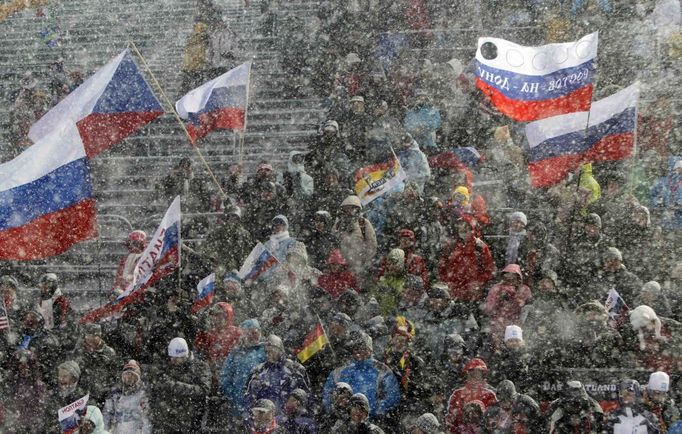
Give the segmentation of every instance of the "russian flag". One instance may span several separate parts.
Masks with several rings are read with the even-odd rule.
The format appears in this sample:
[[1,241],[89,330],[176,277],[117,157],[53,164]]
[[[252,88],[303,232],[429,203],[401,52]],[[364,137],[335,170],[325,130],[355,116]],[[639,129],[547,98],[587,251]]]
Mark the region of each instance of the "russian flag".
[[498,38],[479,38],[475,63],[477,80],[476,85],[500,112],[517,121],[531,121],[567,113],[589,110],[591,104],[598,43],[598,33],[594,32],[575,42],[544,45],[539,47],[526,47]]
[[69,249],[73,244],[97,236],[95,200],[91,183],[89,165],[82,142],[77,130],[72,126],[66,125],[28,148],[13,160],[0,165],[0,260],[31,260],[58,255]]
[[212,80],[191,91],[176,102],[176,110],[180,117],[185,120],[188,132],[194,146],[196,141],[216,129],[243,130],[245,125],[245,117],[248,101],[248,90],[251,66],[251,62],[247,62]]
[[62,432],[65,434],[69,434],[77,432],[79,428],[81,416],[86,414],[87,404],[89,400],[89,394],[86,395],[64,407],[58,409],[58,418]]
[[618,328],[629,318],[629,308],[628,306],[615,288],[611,288],[608,293],[605,303],[605,307],[609,315],[610,321],[611,319]]
[[252,250],[237,274],[238,277],[243,281],[250,280],[255,281],[267,271],[279,264],[278,259],[259,242]]
[[159,226],[135,266],[133,273],[133,282],[114,300],[102,306],[88,312],[81,318],[80,323],[89,323],[111,318],[129,304],[136,303],[142,300],[146,289],[153,285],[161,279],[176,270],[180,263],[180,251],[181,217],[180,198],[178,195],[174,200],[166,212]]
[[134,61],[129,51],[125,50],[68,95],[33,125],[29,131],[29,137],[34,143],[39,141],[54,130],[65,124],[75,124],[79,130],[88,158],[92,158],[120,141],[164,113],[163,108]]
[[528,157],[531,182],[534,187],[544,187],[553,185],[564,179],[568,174],[587,162],[616,161],[630,157],[634,151],[637,114],[637,103],[639,95],[639,85],[635,84],[593,104],[590,111],[567,114],[537,121],[526,125],[526,134],[530,149]]
[[213,273],[201,280],[197,285],[197,294],[194,299],[193,306],[192,304],[191,312],[194,313],[202,309],[211,304],[215,293],[215,273]]

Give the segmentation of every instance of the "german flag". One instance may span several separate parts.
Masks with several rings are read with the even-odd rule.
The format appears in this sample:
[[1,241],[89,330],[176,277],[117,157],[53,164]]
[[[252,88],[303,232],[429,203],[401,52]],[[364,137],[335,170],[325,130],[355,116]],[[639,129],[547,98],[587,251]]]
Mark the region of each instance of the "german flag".
[[305,363],[309,359],[315,354],[324,348],[329,342],[328,338],[320,322],[317,322],[314,328],[307,334],[301,347],[297,352],[297,357],[301,363]]

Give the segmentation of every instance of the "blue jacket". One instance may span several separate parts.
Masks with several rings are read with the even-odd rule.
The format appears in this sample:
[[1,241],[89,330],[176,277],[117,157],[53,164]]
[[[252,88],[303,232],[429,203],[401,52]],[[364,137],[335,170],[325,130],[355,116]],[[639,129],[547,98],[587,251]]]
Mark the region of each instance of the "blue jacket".
[[670,229],[678,229],[682,228],[682,176],[674,173],[673,168],[675,164],[681,157],[671,157],[668,162],[669,166],[669,174],[658,179],[652,187],[650,191],[650,208],[663,208],[668,212],[664,214],[663,223],[664,227]]
[[414,139],[410,147],[400,151],[398,155],[400,163],[407,176],[407,181],[415,183],[419,190],[419,192],[423,194],[425,184],[431,176],[431,172],[426,155],[421,151],[417,142]]
[[441,118],[440,111],[435,108],[427,106],[421,106],[407,112],[403,121],[403,126],[423,148],[436,147],[435,138],[435,132],[441,125]]
[[331,394],[337,382],[346,382],[352,387],[354,393],[363,393],[367,398],[370,405],[370,417],[385,415],[396,407],[400,401],[400,390],[398,381],[389,367],[373,358],[362,361],[354,361],[347,365],[333,371],[328,377],[323,390],[323,402],[327,410],[331,411]]
[[232,409],[235,415],[241,415],[245,410],[245,400],[244,393],[253,368],[266,361],[265,347],[263,343],[253,346],[247,347],[241,345],[231,351],[224,363],[220,376],[220,388],[222,393],[233,404]]
[[318,429],[314,420],[309,417],[306,412],[295,416],[291,417],[285,415],[277,416],[277,424],[286,430],[287,433],[298,434],[318,434]]
[[310,394],[309,384],[304,367],[297,362],[287,359],[283,359],[275,363],[267,362],[258,365],[252,372],[250,380],[249,378],[246,394],[246,407],[251,408],[256,401],[260,399],[270,399],[280,412],[290,393],[299,388]]

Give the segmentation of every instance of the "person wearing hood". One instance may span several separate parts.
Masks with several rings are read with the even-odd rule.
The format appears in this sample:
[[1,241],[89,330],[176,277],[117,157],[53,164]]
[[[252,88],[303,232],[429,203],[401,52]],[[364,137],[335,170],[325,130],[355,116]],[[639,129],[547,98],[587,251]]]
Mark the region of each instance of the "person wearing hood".
[[279,426],[283,427],[287,433],[302,434],[318,434],[317,426],[308,409],[310,404],[308,394],[303,389],[296,389],[292,391],[284,405],[282,415],[277,417],[277,422]]
[[361,215],[362,207],[360,200],[356,195],[347,196],[340,205],[340,211],[333,230],[339,241],[339,247],[344,257],[348,262],[349,266],[349,270],[362,279],[373,263],[377,249],[377,240],[375,231],[371,222]]
[[463,371],[466,377],[466,381],[463,387],[453,391],[449,399],[447,412],[446,423],[448,430],[451,434],[457,434],[461,432],[460,429],[471,423],[471,421],[467,421],[465,409],[467,404],[473,401],[477,401],[481,403],[482,407],[481,412],[481,418],[486,408],[492,406],[498,401],[494,391],[490,389],[486,382],[485,377],[488,372],[488,368],[485,362],[479,358],[473,358],[464,367]]
[[240,329],[232,324],[234,317],[232,305],[225,302],[218,302],[208,310],[207,324],[206,329],[198,332],[194,342],[194,348],[196,352],[203,360],[207,362],[213,375],[213,384],[217,384],[217,379],[221,368],[224,361],[232,350],[238,343],[240,336]]
[[58,410],[65,406],[72,403],[88,394],[88,391],[80,386],[81,370],[78,364],[71,359],[60,364],[57,369],[57,377],[56,386],[54,387],[45,407],[44,420],[49,421],[46,426],[45,432],[52,434],[61,433],[62,431],[57,418]]
[[[277,260],[281,264],[286,264],[286,260],[287,252],[296,241],[295,239],[290,236],[289,229],[289,222],[287,217],[283,215],[276,215],[271,221],[271,234],[268,240],[263,245]],[[261,275],[260,278],[266,281],[275,274],[274,271],[281,267],[275,267],[272,269],[268,270]]]
[[323,391],[323,403],[328,412],[331,408],[331,397],[334,386],[340,382],[349,384],[355,393],[362,393],[368,400],[367,412],[370,418],[374,420],[384,418],[399,405],[401,396],[399,383],[390,368],[373,357],[373,345],[372,338],[364,332],[357,332],[350,346],[353,358],[351,362],[332,371],[327,378]]
[[325,417],[320,421],[320,433],[333,432],[336,430],[341,430],[343,426],[347,426],[350,419],[350,400],[353,394],[352,388],[348,383],[340,382],[335,384],[330,397],[330,408],[326,409]]
[[121,363],[120,359],[115,352],[104,340],[102,334],[102,327],[98,324],[85,324],[82,342],[75,354],[75,360],[81,368],[83,381],[81,382],[84,388],[89,390],[91,402],[97,403],[99,405],[103,404],[107,394],[116,382],[116,374]]
[[119,296],[132,283],[134,270],[138,260],[141,256],[146,247],[147,242],[146,240],[147,236],[145,232],[141,230],[136,230],[129,233],[125,243],[128,254],[120,260],[112,288],[113,296]]
[[436,132],[441,125],[441,115],[439,109],[433,106],[427,94],[422,89],[415,90],[410,109],[407,111],[403,120],[403,126],[422,147],[427,154],[431,155],[437,151],[436,136]]
[[[430,284],[429,268],[424,258],[417,253],[418,249],[416,236],[414,231],[404,228],[398,231],[398,247],[405,252],[405,267],[408,273],[420,277],[425,288],[429,288]],[[380,267],[379,272],[382,275],[385,264],[383,261]]]
[[314,180],[305,170],[305,162],[304,164],[305,153],[297,151],[292,151],[289,155],[287,170],[283,175],[283,182],[286,193],[287,201],[287,207],[292,224],[297,233],[307,226],[306,217],[308,210],[306,206],[300,206],[313,197],[314,191]]
[[519,434],[530,434],[535,432],[539,432],[541,426],[540,409],[539,404],[529,396],[517,392],[515,384],[509,380],[503,380],[498,385],[496,391],[498,402],[493,405],[488,407],[483,417],[483,425],[486,429],[485,433],[494,434],[512,433]]
[[248,218],[244,219],[245,227],[256,240],[262,240],[268,238],[272,233],[272,225],[271,227],[272,216],[279,215],[285,215],[287,211],[287,206],[283,192],[279,192],[276,184],[272,182],[266,182],[257,187],[255,193],[258,196],[245,202],[246,209],[244,215]]
[[29,434],[39,434],[44,432],[45,419],[35,416],[44,414],[46,408],[48,397],[47,387],[43,380],[36,356],[30,350],[20,350],[13,353],[7,364],[7,377],[3,379],[3,409],[5,414],[12,415],[11,418],[6,417],[4,421],[0,422],[0,430],[7,432],[13,432]]
[[168,357],[167,362],[151,375],[151,414],[155,431],[162,432],[196,432],[200,431],[202,415],[205,409],[205,401],[211,387],[211,375],[209,367],[206,363],[195,358],[191,352],[185,339],[177,337],[170,341],[167,351]]
[[407,275],[403,290],[404,289],[397,307],[397,312],[415,322],[421,324],[427,315],[426,306],[428,299],[428,294],[421,278],[415,275],[409,274]]
[[682,225],[682,158],[678,157],[670,157],[669,162],[669,171],[668,175],[659,178],[651,189],[650,194],[650,202],[652,209],[663,210],[664,214],[663,221],[664,228],[671,229],[679,229]]
[[483,311],[488,317],[491,337],[495,348],[499,348],[502,341],[502,337],[507,326],[519,323],[522,309],[531,298],[531,289],[523,283],[523,277],[519,265],[515,264],[509,264],[501,272],[502,281],[493,286],[490,290],[483,306]]
[[602,432],[602,426],[604,418],[603,411],[597,402],[588,395],[582,383],[578,381],[568,381],[562,397],[552,402],[549,411],[550,416],[549,425],[549,434],[598,434]]
[[289,396],[296,389],[301,389],[306,393],[310,392],[309,381],[304,367],[297,361],[288,358],[282,341],[277,335],[269,335],[265,344],[266,360],[252,370],[245,392],[246,405],[250,409],[259,399],[267,399],[273,402],[278,414],[282,411]]
[[507,241],[504,260],[504,265],[514,264],[518,264],[522,265],[526,258],[526,234],[526,226],[528,225],[528,221],[526,215],[520,211],[516,211],[511,214],[509,218],[509,235]]
[[667,318],[671,318],[673,314],[673,310],[672,309],[666,293],[662,291],[661,285],[656,281],[651,281],[645,282],[640,291],[636,296],[632,305],[637,306],[644,305],[651,306],[655,306],[658,313],[662,316]]
[[381,316],[388,316],[394,314],[402,295],[407,277],[407,272],[405,269],[405,254],[403,250],[395,248],[390,251],[385,260],[386,265],[383,274],[379,276],[378,280],[370,292],[373,297],[378,301],[381,311]]
[[50,332],[45,330],[43,317],[39,310],[35,309],[28,309],[23,315],[16,347],[16,350],[30,350],[34,355],[44,382],[53,387],[56,383],[53,377],[53,371],[57,362],[57,356],[60,352],[60,347],[59,340]]
[[309,152],[305,156],[305,166],[308,172],[313,179],[315,187],[325,184],[326,173],[329,168],[333,168],[338,171],[339,180],[343,183],[349,179],[351,168],[350,160],[345,152],[345,146],[339,132],[339,125],[337,121],[330,119],[322,123],[317,137]]
[[206,258],[210,258],[216,268],[227,271],[240,268],[244,260],[250,252],[255,242],[247,229],[246,229],[242,219],[243,210],[236,206],[228,206],[223,212],[223,218],[218,221],[217,225],[209,231],[201,245],[200,250]]
[[[430,390],[429,402],[432,406],[432,410],[437,414],[444,414],[447,409],[447,401],[451,392],[463,386],[464,382],[464,368],[469,360],[468,354],[469,350],[463,338],[458,333],[454,333],[444,336],[441,342],[442,347],[438,358],[434,358],[427,354],[427,362],[425,366],[426,374],[426,378],[437,378],[440,380],[431,385]],[[424,334],[423,330],[420,334]]]
[[413,182],[417,187],[420,194],[424,194],[424,188],[431,176],[431,172],[426,155],[420,150],[419,145],[409,133],[402,135],[400,142],[400,148],[398,154],[399,161],[401,166],[405,172],[409,182]]
[[644,408],[654,415],[658,423],[658,427],[661,433],[666,433],[670,427],[674,425],[680,418],[680,412],[674,400],[669,397],[670,385],[670,379],[668,373],[657,371],[650,374],[648,383],[645,388],[643,398]]
[[80,434],[111,434],[105,428],[103,416],[98,406],[88,405],[85,413],[80,420],[78,432]]
[[265,345],[261,340],[261,330],[260,323],[255,319],[250,319],[243,322],[240,326],[240,344],[230,352],[223,365],[220,377],[220,389],[230,404],[230,411],[233,417],[241,418],[248,408],[245,404],[244,392],[253,368],[266,361]]
[[317,210],[312,218],[312,226],[308,231],[308,235],[305,239],[305,243],[308,252],[310,265],[316,269],[323,270],[328,263],[331,252],[338,248],[339,244],[337,237],[332,231],[333,227],[333,222],[331,214],[327,211],[323,210]]
[[318,278],[318,285],[327,292],[332,299],[336,300],[349,288],[359,293],[360,289],[356,276],[348,270],[348,264],[343,255],[339,249],[333,249],[330,253],[327,259],[326,271]]
[[440,255],[438,266],[438,272],[439,280],[447,284],[452,299],[461,304],[467,306],[466,311],[471,312],[477,312],[479,303],[484,299],[484,286],[492,279],[495,266],[490,249],[486,243],[476,236],[473,221],[469,216],[463,216],[458,219],[451,219],[453,239],[446,244]]
[[255,316],[257,310],[250,296],[245,293],[241,280],[237,275],[237,270],[233,270],[226,274],[222,282],[222,288],[218,288],[216,292],[216,298],[232,305],[233,317],[233,324],[240,324],[244,321]]
[[43,317],[45,330],[57,330],[66,328],[71,318],[72,312],[68,298],[64,296],[59,285],[59,280],[56,274],[52,273],[46,273],[41,276],[38,283],[40,290],[40,300],[37,307]]
[[639,383],[635,380],[631,379],[626,379],[620,382],[618,389],[618,407],[606,415],[606,419],[604,432],[607,434],[618,434],[622,432],[629,432],[647,434],[660,434],[658,421],[654,415],[644,408],[642,400],[642,394]]
[[336,425],[332,431],[332,434],[384,434],[384,431],[370,421],[370,404],[368,399],[363,393],[355,393],[350,398],[349,403],[350,413],[348,423],[347,425]]
[[152,428],[149,412],[149,395],[146,386],[141,379],[141,369],[136,360],[129,360],[124,366],[120,378],[120,385],[114,388],[103,406],[104,426],[113,434],[151,434]]
[[613,247],[609,247],[602,253],[602,266],[597,275],[593,277],[592,282],[583,288],[590,292],[583,291],[577,294],[577,302],[581,304],[593,299],[604,299],[610,289],[615,288],[627,305],[634,301],[635,296],[643,286],[641,280],[627,269],[623,262],[623,256],[619,249]]
[[365,98],[360,95],[355,95],[350,98],[349,105],[350,110],[345,115],[342,120],[343,128],[343,136],[345,140],[347,152],[356,167],[361,166],[367,163],[367,141],[368,143],[367,134],[371,126],[372,118],[366,111],[366,105]]
[[267,399],[259,399],[249,410],[248,418],[245,423],[249,434],[287,434],[286,428],[280,427],[276,418],[277,410],[273,402]]

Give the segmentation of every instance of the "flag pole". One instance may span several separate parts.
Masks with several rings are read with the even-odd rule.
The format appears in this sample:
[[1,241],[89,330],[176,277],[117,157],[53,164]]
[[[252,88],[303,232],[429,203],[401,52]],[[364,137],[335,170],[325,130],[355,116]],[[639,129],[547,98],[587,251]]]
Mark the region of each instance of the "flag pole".
[[179,116],[174,106],[168,97],[148,65],[145,59],[142,55],[133,41],[129,41],[129,47],[131,47],[142,63],[145,69],[152,79],[154,83],[160,92],[164,101],[171,109],[172,113],[184,132],[192,147],[196,152],[207,171],[218,189],[223,199],[227,197],[215,175],[211,169],[199,148],[196,146],[196,142],[191,136],[186,128],[185,124]]
[[318,312],[315,312],[315,314],[323,331],[323,333],[327,336],[327,340],[329,345],[329,347],[335,360],[338,361],[336,354],[333,348],[333,346],[329,338],[329,334],[327,333],[323,323],[320,317]]
[[246,89],[246,100],[244,116],[244,123],[243,128],[239,136],[239,164],[243,163],[244,144],[245,140],[245,134],[247,129],[248,119],[248,113],[250,98],[251,73],[253,65],[253,58],[249,63],[249,68]]

